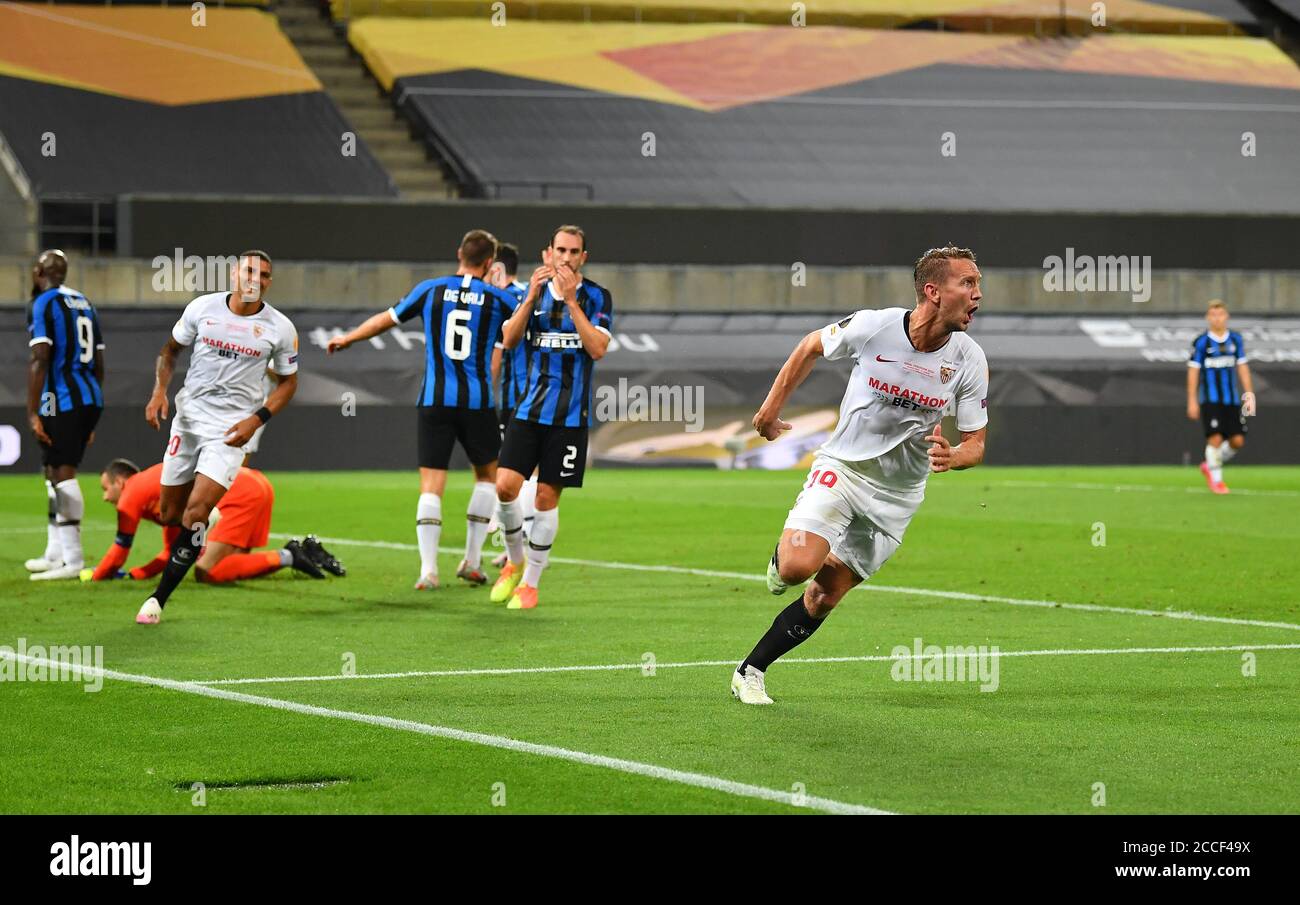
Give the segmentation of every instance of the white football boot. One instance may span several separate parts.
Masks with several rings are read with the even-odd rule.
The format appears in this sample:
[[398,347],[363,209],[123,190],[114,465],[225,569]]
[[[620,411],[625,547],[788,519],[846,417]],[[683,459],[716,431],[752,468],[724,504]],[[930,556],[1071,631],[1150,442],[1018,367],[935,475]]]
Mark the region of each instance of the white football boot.
[[29,559],[24,562],[24,567],[27,571],[32,573],[43,572],[59,568],[63,566],[62,560],[54,560],[43,558],[39,558]]
[[743,675],[738,670],[732,672],[731,687],[731,694],[744,704],[765,705],[775,703],[765,692],[764,673],[751,665],[746,667]]
[[140,609],[136,618],[137,624],[159,624],[162,613],[162,608],[155,597],[150,597],[144,603]]
[[34,581],[78,579],[83,565],[59,564],[54,568],[30,574],[29,579]]

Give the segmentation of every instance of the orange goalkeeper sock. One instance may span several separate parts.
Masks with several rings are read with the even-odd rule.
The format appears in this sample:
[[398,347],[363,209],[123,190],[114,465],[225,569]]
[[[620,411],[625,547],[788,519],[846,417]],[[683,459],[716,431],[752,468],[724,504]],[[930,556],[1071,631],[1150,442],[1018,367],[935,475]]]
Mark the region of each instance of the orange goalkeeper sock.
[[226,557],[207,573],[207,581],[214,583],[219,583],[257,577],[277,570],[282,567],[279,551],[265,551],[260,553],[237,554]]

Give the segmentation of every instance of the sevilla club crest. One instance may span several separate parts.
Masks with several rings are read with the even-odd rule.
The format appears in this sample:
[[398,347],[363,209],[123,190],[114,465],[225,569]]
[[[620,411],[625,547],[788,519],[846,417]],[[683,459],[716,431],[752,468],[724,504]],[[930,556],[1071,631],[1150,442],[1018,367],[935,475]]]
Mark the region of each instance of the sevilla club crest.
[[955,373],[955,368],[951,367],[940,367],[940,375],[941,383],[946,384],[951,380]]

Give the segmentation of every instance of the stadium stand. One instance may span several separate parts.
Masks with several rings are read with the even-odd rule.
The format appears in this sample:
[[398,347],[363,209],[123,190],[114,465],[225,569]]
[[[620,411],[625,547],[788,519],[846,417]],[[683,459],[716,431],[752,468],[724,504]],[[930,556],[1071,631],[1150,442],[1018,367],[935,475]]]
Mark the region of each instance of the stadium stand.
[[[921,28],[1043,35],[1076,34],[1101,28],[1114,32],[1224,35],[1260,32],[1259,22],[1247,5],[1236,0],[1168,0],[1159,3],[1136,0],[1110,0],[1105,5],[1105,23],[1099,24],[1092,0],[1021,0],[1012,3],[995,0],[819,0],[805,5],[803,24],[880,28]],[[633,0],[512,0],[505,4],[507,20],[612,21],[655,23],[739,22],[790,25],[796,16],[789,0]],[[446,18],[493,15],[493,3],[477,0],[330,0],[331,15],[338,21],[375,16]]]
[[192,8],[106,7],[6,3],[0,6],[0,130],[41,199],[61,195],[115,196],[134,192],[177,192],[240,195],[282,192],[310,195],[390,196],[396,193],[384,171],[361,141],[354,157],[341,154],[342,136],[350,127],[281,32],[273,16],[255,9],[206,8],[206,26],[194,28]]
[[[1242,134],[1267,135],[1281,147],[1300,145],[1300,69],[1272,43],[1257,38],[1117,35],[1081,39],[813,27],[799,29],[735,24],[581,24],[523,21],[498,29],[485,19],[419,20],[370,16],[351,23],[348,38],[384,88],[451,162],[471,194],[509,198],[886,209],[1297,213],[1300,173],[1281,155],[1257,155],[1243,166]],[[546,134],[546,141],[502,142],[503,123],[516,135]],[[1208,131],[1192,110],[1213,116],[1218,128]]]

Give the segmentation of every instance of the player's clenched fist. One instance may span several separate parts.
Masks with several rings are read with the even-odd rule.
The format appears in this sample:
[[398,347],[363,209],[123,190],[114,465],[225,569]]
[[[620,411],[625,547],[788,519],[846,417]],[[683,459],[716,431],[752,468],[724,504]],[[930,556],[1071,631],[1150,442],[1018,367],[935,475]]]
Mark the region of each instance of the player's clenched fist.
[[240,421],[226,431],[225,436],[225,445],[235,447],[241,447],[247,444],[262,423],[261,419],[254,415]]
[[1195,421],[1199,420],[1200,416],[1199,404],[1195,401],[1188,402],[1187,411],[1187,416],[1189,420]]
[[335,336],[330,339],[327,344],[326,349],[327,354],[333,354],[337,351],[345,350],[351,345],[351,341],[344,336]]
[[168,416],[168,403],[166,394],[152,396],[146,407],[145,414],[146,420],[155,430],[159,430],[161,426],[160,422],[166,420]]
[[940,431],[940,427],[937,423],[929,434],[924,439],[932,443],[928,450],[930,465],[932,472],[944,472],[950,469],[953,452],[949,442]]
[[770,414],[760,410],[755,416],[752,423],[756,431],[768,441],[772,441],[778,438],[782,432],[791,429],[792,425],[782,420],[778,414]]

